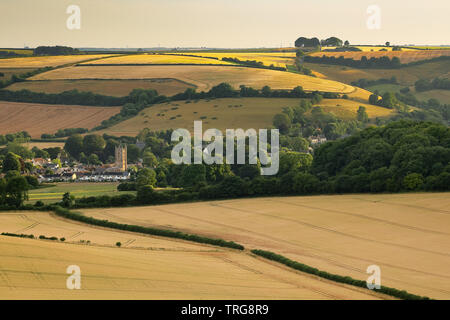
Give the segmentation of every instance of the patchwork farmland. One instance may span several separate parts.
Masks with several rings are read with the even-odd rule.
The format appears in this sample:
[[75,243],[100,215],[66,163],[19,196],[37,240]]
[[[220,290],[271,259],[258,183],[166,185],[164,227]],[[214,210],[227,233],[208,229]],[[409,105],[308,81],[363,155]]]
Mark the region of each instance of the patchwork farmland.
[[11,58],[5,59],[0,59],[0,68],[31,68],[54,67],[69,64],[77,63],[83,61],[101,58],[111,56],[111,54],[88,54],[84,55],[77,55],[55,56],[47,56]]
[[151,64],[178,64],[211,65],[231,65],[232,63],[215,59],[210,59],[199,57],[177,55],[159,54],[136,54],[132,55],[125,55],[116,57],[108,58],[101,59],[90,62],[81,63],[82,66],[87,64],[92,65],[110,64],[114,65],[116,64],[120,65],[129,64],[133,65],[134,64],[142,65]]
[[158,79],[130,80],[126,79],[114,80],[87,80],[78,79],[74,80],[53,80],[31,81],[18,82],[8,86],[8,90],[16,91],[25,89],[36,92],[55,93],[60,93],[65,91],[74,90],[85,92],[89,91],[98,94],[120,97],[128,95],[133,89],[141,88],[144,89],[154,89],[160,94],[170,96],[183,92],[188,88],[195,88],[195,86],[175,79]]
[[438,299],[448,299],[450,295],[450,281],[447,276],[448,266],[450,262],[450,236],[448,227],[450,223],[450,199],[447,193],[426,193],[420,194],[323,196],[247,199],[142,207],[130,209],[92,209],[83,211],[85,215],[122,223],[156,227],[234,240],[249,249],[256,248],[275,252],[289,258],[326,271],[363,280],[367,278],[366,270],[369,265],[378,265],[381,269],[382,284]]
[[[93,227],[67,221],[44,212],[9,212],[0,214],[0,232],[21,233],[49,236],[64,237],[66,242],[15,238],[0,235],[0,258],[2,262],[2,276],[0,280],[0,299],[52,299],[56,296],[65,299],[328,299],[372,299],[389,298],[366,290],[338,284],[309,275],[294,271],[277,264],[256,257],[248,253],[157,237]],[[75,262],[82,271],[82,290],[67,290],[66,285],[67,276],[66,271],[67,267]],[[116,242],[121,242],[121,248],[116,247]],[[39,277],[35,276],[39,269]]]
[[409,50],[407,51],[376,51],[362,52],[358,51],[354,52],[316,52],[311,54],[311,56],[320,57],[324,56],[333,57],[337,58],[342,56],[345,58],[350,58],[356,60],[360,60],[364,56],[369,59],[373,57],[378,58],[386,56],[392,59],[394,57],[398,57],[403,64],[436,58],[443,56],[450,56],[450,50]]
[[0,134],[19,132],[25,130],[34,138],[40,138],[41,134],[46,133],[53,133],[60,129],[81,127],[90,129],[98,125],[104,120],[120,112],[120,107],[92,107],[64,105],[49,105],[33,103],[0,102]]
[[[125,135],[130,136],[136,136],[141,129],[148,128],[153,131],[181,128],[193,129],[193,121],[202,119],[203,129],[214,128],[222,130],[229,128],[253,128],[257,129],[271,127],[274,114],[282,112],[284,107],[295,107],[299,105],[301,99],[277,98],[266,99],[262,98],[228,98],[226,99],[200,100],[187,103],[183,101],[155,105],[142,111],[138,116],[132,118],[97,133],[106,133],[117,136]],[[325,111],[334,113],[339,117],[345,119],[356,119],[356,112],[361,105],[365,107],[370,118],[387,117],[393,114],[393,110],[344,99],[325,99],[318,105]]]
[[339,82],[306,76],[289,72],[244,67],[208,66],[175,66],[79,66],[63,68],[39,74],[29,80],[57,80],[80,79],[150,79],[173,78],[197,86],[198,91],[206,91],[210,89],[214,86],[223,82],[228,82],[237,89],[241,85],[245,85],[259,89],[266,85],[270,86],[273,89],[291,89],[297,86],[302,86],[304,90],[311,91],[324,91],[350,94],[355,91],[354,87]]
[[310,68],[318,73],[318,76],[340,81],[349,84],[360,79],[375,80],[382,78],[389,79],[393,76],[395,76],[400,84],[407,86],[414,85],[415,82],[420,79],[432,79],[438,77],[446,78],[450,77],[450,63],[447,61],[433,61],[414,66],[410,66],[397,69],[359,69],[345,66],[311,63],[305,63],[306,67]]

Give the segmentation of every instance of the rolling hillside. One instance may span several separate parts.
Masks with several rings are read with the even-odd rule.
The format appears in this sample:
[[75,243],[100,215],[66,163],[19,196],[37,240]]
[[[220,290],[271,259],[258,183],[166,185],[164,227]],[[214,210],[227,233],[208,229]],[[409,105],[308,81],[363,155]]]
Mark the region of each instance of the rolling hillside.
[[363,280],[367,278],[366,270],[369,265],[378,265],[381,269],[381,278],[382,284],[438,299],[448,299],[450,295],[450,283],[447,272],[450,261],[450,235],[449,231],[450,219],[450,199],[446,193],[428,193],[422,194],[319,196],[247,199],[142,207],[130,209],[95,209],[83,211],[86,215],[117,222],[147,226],[156,226],[211,236],[217,236],[236,241],[250,249],[259,248],[278,253],[289,258],[326,271]]
[[62,105],[50,105],[31,103],[6,102],[0,101],[0,134],[19,132],[25,130],[34,138],[40,138],[41,134],[46,133],[55,133],[58,129],[83,127],[90,129],[98,125],[104,120],[120,112],[120,107],[95,107]]
[[[121,135],[136,136],[143,128],[149,128],[153,131],[181,128],[193,129],[193,121],[202,120],[204,129],[215,128],[222,130],[229,128],[268,128],[272,126],[273,115],[282,111],[284,107],[294,107],[299,105],[300,99],[278,98],[228,98],[226,99],[200,100],[187,103],[183,101],[177,101],[170,103],[158,104],[144,110],[137,116],[122,122],[112,127],[98,132],[119,136]],[[344,119],[355,119],[357,109],[362,105],[366,107],[369,117],[382,117],[392,115],[392,110],[349,100],[339,99],[325,99],[319,104],[325,111],[332,112]]]
[[409,63],[423,60],[427,60],[435,58],[442,56],[450,56],[450,50],[406,50],[404,51],[371,51],[339,52],[319,52],[311,53],[310,56],[323,57],[321,56],[335,57],[337,58],[342,56],[345,58],[350,58],[356,60],[360,60],[364,55],[368,59],[373,57],[378,58],[386,56],[392,59],[394,57],[398,57],[402,63]]
[[195,88],[195,86],[175,79],[159,79],[131,80],[124,79],[118,80],[78,80],[53,80],[31,81],[18,82],[8,86],[8,90],[16,91],[26,89],[34,92],[59,93],[70,90],[87,91],[99,94],[119,97],[128,95],[132,90],[137,88],[148,89],[154,89],[160,94],[170,96],[183,92],[188,88]]
[[308,91],[324,91],[350,94],[356,90],[353,87],[339,82],[306,76],[289,72],[244,67],[208,66],[180,66],[175,65],[171,66],[79,66],[57,69],[34,76],[29,80],[57,80],[80,79],[165,79],[170,78],[179,80],[196,86],[198,91],[207,91],[214,86],[223,82],[227,82],[237,88],[241,85],[245,85],[259,89],[267,85],[274,89],[291,89],[297,86],[301,86]]
[[432,79],[436,77],[450,77],[450,63],[447,61],[435,61],[413,66],[396,69],[360,69],[343,66],[311,63],[307,63],[304,65],[317,72],[326,78],[343,82],[349,84],[360,79],[377,80],[381,78],[385,78],[389,79],[394,75],[402,86],[410,86],[420,79]]
[[77,55],[45,56],[13,58],[4,59],[0,59],[0,68],[29,68],[54,67],[67,64],[75,63],[87,60],[101,58],[111,56],[111,54],[87,54],[85,55]]
[[[11,232],[51,236],[66,237],[66,242],[14,238],[0,235],[0,258],[1,262],[0,299],[104,299],[376,299],[382,297],[367,290],[349,287],[290,270],[282,266],[256,257],[248,253],[156,237],[92,227],[56,218],[48,213],[38,212],[9,212],[0,214],[0,232]],[[69,265],[78,265],[81,271],[81,290],[67,290],[66,283],[68,276],[66,270]],[[117,240],[123,244],[121,248],[114,247]]]

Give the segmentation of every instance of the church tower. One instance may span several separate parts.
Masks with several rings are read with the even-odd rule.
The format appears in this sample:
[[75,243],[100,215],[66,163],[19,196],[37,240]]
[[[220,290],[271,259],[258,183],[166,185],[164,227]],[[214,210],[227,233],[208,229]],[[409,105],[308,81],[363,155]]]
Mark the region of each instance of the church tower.
[[115,147],[115,166],[122,171],[127,171],[127,145],[125,144],[121,144],[117,147]]

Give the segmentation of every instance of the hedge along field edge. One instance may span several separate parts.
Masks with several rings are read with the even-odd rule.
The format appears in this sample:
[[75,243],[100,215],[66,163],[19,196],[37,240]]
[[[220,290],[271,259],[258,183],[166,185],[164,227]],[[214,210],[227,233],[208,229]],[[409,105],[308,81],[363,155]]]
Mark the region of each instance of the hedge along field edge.
[[[60,206],[49,206],[46,208],[34,208],[30,211],[39,210],[43,210],[47,209],[64,218],[98,226],[151,235],[180,239],[200,243],[240,250],[245,250],[244,246],[234,242],[221,239],[214,239],[186,233],[162,229],[152,228],[134,225],[122,224],[105,220],[101,220],[85,216],[79,213],[70,212],[69,210]],[[290,268],[336,282],[350,285],[362,288],[367,289],[367,285],[366,281],[354,279],[348,276],[343,276],[326,272],[290,259],[278,254],[268,251],[253,248],[250,252],[260,257],[280,263]],[[416,295],[406,291],[384,286],[380,288],[372,291],[382,293],[397,298],[405,300],[430,300],[430,297]]]
[[228,241],[221,239],[216,239],[175,231],[153,228],[134,225],[122,224],[105,220],[101,220],[85,216],[78,213],[73,213],[66,209],[59,206],[57,206],[52,209],[59,216],[69,219],[82,222],[93,225],[134,232],[151,235],[167,237],[181,239],[199,243],[207,244],[230,248],[240,250],[244,250],[245,247],[232,241]]
[[[368,289],[366,281],[361,280],[357,280],[347,276],[343,276],[329,273],[307,265],[297,262],[278,254],[268,251],[255,249],[251,251],[252,253],[259,256],[272,261],[278,262],[293,269],[303,272],[315,275],[319,277],[327,279],[335,282],[342,283],[362,288]],[[407,291],[383,286],[381,288],[372,290],[372,291],[381,293],[397,298],[407,300],[430,300],[430,298],[409,293]]]

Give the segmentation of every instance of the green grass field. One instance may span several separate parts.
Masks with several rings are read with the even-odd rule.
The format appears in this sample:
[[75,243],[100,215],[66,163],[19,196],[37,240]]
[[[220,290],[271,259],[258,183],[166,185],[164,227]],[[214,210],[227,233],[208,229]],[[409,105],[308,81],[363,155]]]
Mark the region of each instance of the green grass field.
[[385,92],[400,92],[400,89],[404,88],[405,86],[394,84],[377,84],[379,85],[375,85],[367,87],[366,89],[372,92],[378,90],[381,94]]
[[419,92],[415,92],[414,90],[413,94],[420,100],[427,100],[432,98],[436,99],[442,104],[450,104],[450,90],[429,90],[431,91]]
[[128,193],[135,193],[131,191],[122,191],[120,192],[117,190],[118,182],[106,182],[102,183],[84,182],[64,182],[60,183],[47,184],[47,187],[43,187],[38,189],[29,190],[29,198],[28,203],[33,203],[39,200],[45,203],[51,203],[56,202],[62,199],[64,193],[68,192],[78,198],[93,196],[107,195],[111,196]]
[[[100,134],[106,133],[117,136],[136,136],[141,129],[148,128],[153,131],[181,128],[185,128],[192,131],[194,121],[202,120],[204,129],[216,128],[222,130],[229,128],[262,129],[271,127],[274,115],[283,111],[283,107],[294,107],[300,105],[300,99],[280,98],[223,98],[218,99],[191,101],[178,101],[170,103],[158,104],[143,110],[137,116],[95,133]],[[355,119],[357,110],[361,104],[366,107],[369,117],[382,117],[391,115],[392,110],[356,101],[343,99],[324,99],[318,106],[322,107],[328,112],[332,112],[344,119]]]
[[397,79],[398,83],[403,86],[410,86],[420,79],[432,79],[438,77],[448,78],[450,75],[450,63],[447,61],[435,61],[431,62],[425,63],[419,65],[395,69],[360,69],[344,66],[309,63],[305,63],[305,66],[313,70],[318,72],[329,79],[349,84],[360,79],[377,80],[381,78],[385,78],[389,79],[394,75]]

